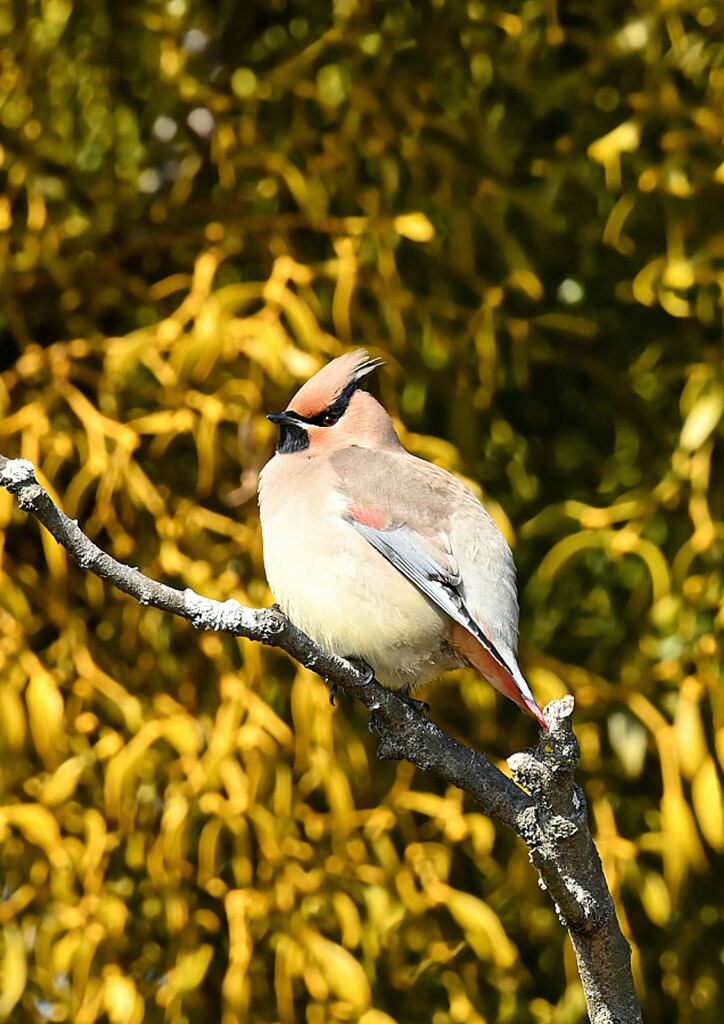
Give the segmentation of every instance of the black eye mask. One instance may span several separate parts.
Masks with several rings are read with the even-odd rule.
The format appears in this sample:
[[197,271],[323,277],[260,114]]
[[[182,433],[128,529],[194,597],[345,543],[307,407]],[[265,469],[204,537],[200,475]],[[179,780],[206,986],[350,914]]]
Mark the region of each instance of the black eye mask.
[[[344,415],[353,395],[360,385],[361,376],[348,383],[331,404],[324,410],[312,417],[305,417],[291,409],[281,413],[268,414],[267,418],[279,425],[280,434],[277,452],[284,454],[306,450],[310,443],[306,427],[312,425],[319,427],[332,427]],[[370,365],[377,366],[380,361],[370,360]]]
[[305,418],[299,417],[302,421],[316,426],[327,427],[334,425],[342,416],[346,410],[350,402],[352,396],[359,386],[359,381],[351,381],[340,393],[333,403],[320,413],[313,417]]

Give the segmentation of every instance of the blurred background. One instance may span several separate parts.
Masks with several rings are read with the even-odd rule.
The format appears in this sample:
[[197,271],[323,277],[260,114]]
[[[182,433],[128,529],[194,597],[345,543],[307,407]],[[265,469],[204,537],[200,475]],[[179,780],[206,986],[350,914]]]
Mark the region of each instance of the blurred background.
[[[722,899],[724,715],[721,682],[724,380],[722,370],[724,43],[721,5],[693,0],[479,2],[456,0],[145,0],[16,0],[0,8],[0,451],[30,459],[62,508],[108,551],[167,583],[260,606],[268,603],[255,499],[256,476],[276,442],[263,413],[283,407],[300,382],[349,345],[364,345],[388,361],[372,387],[393,414],[407,446],[476,486],[514,547],[521,580],[521,662],[541,702],[573,692],[592,824],[633,958],[646,1019],[711,1024],[724,1020]],[[404,764],[378,763],[362,710],[344,698],[331,710],[323,682],[280,655],[223,635],[196,635],[187,624],[137,604],[78,569],[4,490],[0,495],[0,1019],[15,1022],[370,1024],[575,1024],[586,1019],[571,949],[521,845],[460,795]],[[432,719],[497,761],[535,741],[535,724],[468,673],[453,674],[431,691]]]

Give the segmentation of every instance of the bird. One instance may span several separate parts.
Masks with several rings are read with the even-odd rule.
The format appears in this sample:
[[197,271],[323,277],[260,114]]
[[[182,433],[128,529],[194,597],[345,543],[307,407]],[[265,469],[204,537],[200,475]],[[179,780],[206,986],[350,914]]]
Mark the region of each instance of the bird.
[[345,353],[325,365],[298,390],[285,410],[266,417],[279,428],[277,451],[261,470],[258,493],[265,573],[275,600],[285,615],[323,649],[366,666],[380,684],[406,698],[446,670],[470,666],[547,730],[546,721],[516,659],[519,614],[515,566],[509,545],[478,498],[455,475],[406,451],[385,408],[361,385],[384,362],[362,349]]

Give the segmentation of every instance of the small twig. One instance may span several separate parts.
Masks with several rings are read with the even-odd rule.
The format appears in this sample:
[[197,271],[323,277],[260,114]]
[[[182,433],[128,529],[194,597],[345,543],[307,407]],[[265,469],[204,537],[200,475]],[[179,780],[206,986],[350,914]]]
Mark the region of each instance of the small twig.
[[370,727],[380,739],[379,757],[403,759],[466,791],[488,815],[495,817],[527,842],[543,888],[548,890],[573,941],[592,1024],[639,1024],[641,1017],[631,975],[629,946],[620,930],[599,857],[588,828],[585,798],[573,778],[580,752],[571,725],[574,702],[571,696],[550,703],[544,712],[550,733],[541,733],[537,748],[512,755],[508,760],[515,782],[490,763],[485,756],[455,741],[408,702],[383,687],[354,664],[321,649],[276,608],[250,609],[233,600],[220,602],[164,585],[111,557],[88,538],[74,521],[65,515],[36,480],[33,464],[23,459],[9,460],[0,454],[0,484],[17,496],[19,507],[39,520],[80,565],[144,604],[183,617],[196,628],[226,632],[283,649],[296,660],[359,699],[370,712]]

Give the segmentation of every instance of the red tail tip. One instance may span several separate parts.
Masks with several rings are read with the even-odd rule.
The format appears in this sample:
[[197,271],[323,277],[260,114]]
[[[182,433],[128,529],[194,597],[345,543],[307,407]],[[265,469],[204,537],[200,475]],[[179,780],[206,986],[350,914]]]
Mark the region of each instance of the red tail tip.
[[548,725],[541,709],[535,702],[526,701],[527,708],[539,724],[542,730],[547,733],[550,731]]

